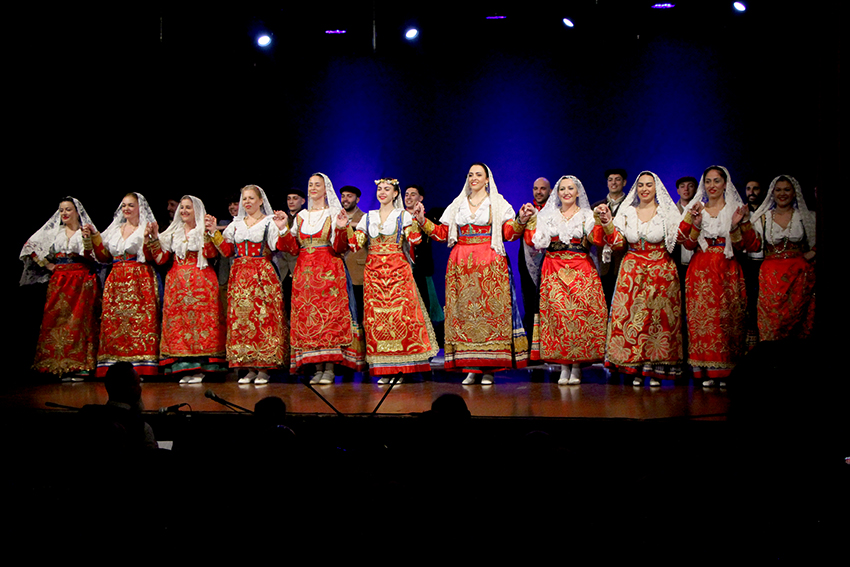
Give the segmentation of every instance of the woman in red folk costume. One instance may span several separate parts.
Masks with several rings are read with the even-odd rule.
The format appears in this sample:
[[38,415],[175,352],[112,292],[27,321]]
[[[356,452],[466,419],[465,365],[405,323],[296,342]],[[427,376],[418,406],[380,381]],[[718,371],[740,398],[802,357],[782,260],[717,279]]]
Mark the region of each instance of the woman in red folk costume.
[[425,232],[436,241],[446,241],[452,250],[448,261],[446,279],[445,357],[445,369],[467,372],[463,385],[474,384],[479,376],[482,385],[493,384],[495,371],[512,367],[523,368],[527,363],[527,338],[516,306],[514,288],[503,242],[519,239],[535,210],[531,203],[524,204],[516,221],[513,207],[499,194],[490,169],[483,162],[471,165],[463,190],[444,212],[439,227],[425,218],[422,203],[417,204],[413,212]]
[[152,375],[158,372],[158,345],[160,336],[159,313],[159,288],[155,273],[150,264],[153,260],[152,249],[145,237],[148,223],[155,222],[154,216],[145,198],[140,193],[127,193],[123,199],[108,228],[100,235],[90,223],[83,228],[83,237],[91,236],[95,255],[100,262],[112,262],[112,268],[104,287],[97,376],[104,377],[108,367],[117,362],[124,361],[133,363],[139,376]]
[[[291,229],[281,240],[281,250],[298,257],[293,276],[291,325],[292,371],[313,364],[314,370],[310,383],[333,384],[335,376],[334,364],[338,363],[360,371],[365,369],[363,334],[356,322],[353,303],[350,299],[350,283],[342,257],[348,249],[347,229],[338,227],[335,221],[343,211],[330,179],[322,173],[315,173],[308,180],[308,208],[299,212]],[[275,219],[282,231],[286,228],[286,214],[280,211]]]
[[813,330],[815,306],[815,288],[816,222],[815,213],[808,210],[799,184],[792,176],[779,176],[772,181],[765,199],[753,215],[752,223],[765,245],[765,257],[759,276],[758,321],[760,340],[778,340],[786,338],[808,338]]
[[[370,211],[362,217],[355,230],[348,228],[349,245],[354,252],[366,246],[368,253],[364,274],[364,324],[366,340],[366,356],[372,376],[380,376],[378,384],[390,383],[390,376],[430,371],[429,359],[439,351],[429,316],[425,316],[424,305],[414,280],[409,258],[409,247],[422,241],[419,226],[402,206],[398,181],[394,179],[376,180],[379,209]],[[348,226],[348,217],[343,210],[337,217],[338,229]],[[399,376],[392,382],[400,383],[403,378]]]
[[607,308],[601,282],[594,264],[588,255],[589,238],[596,222],[582,183],[575,176],[564,176],[559,179],[542,210],[529,222],[524,235],[525,242],[539,250],[546,250],[542,266],[540,286],[540,313],[534,328],[531,358],[562,365],[558,385],[576,385],[581,383],[581,365],[604,360]]
[[268,370],[283,365],[285,361],[287,329],[283,313],[282,294],[279,280],[272,263],[271,257],[279,242],[280,235],[271,206],[263,189],[256,185],[248,185],[242,188],[238,214],[222,233],[216,230],[217,219],[209,214],[204,218],[207,233],[221,254],[228,257],[234,256],[228,282],[226,357],[231,368],[248,368],[248,372],[237,380],[239,384],[266,384],[269,380]]
[[748,219],[749,212],[731,181],[727,170],[720,166],[711,166],[704,172],[696,194],[686,208],[678,233],[678,240],[686,249],[695,251],[686,275],[686,295],[689,341],[689,364],[693,367],[695,380],[703,379],[703,387],[725,386],[725,379],[745,352],[745,320],[747,297],[742,269],[734,256],[734,250],[751,252],[760,248],[759,238]]
[[612,301],[607,340],[607,365],[614,366],[625,374],[634,375],[633,386],[643,386],[645,377],[649,377],[650,387],[661,386],[660,379],[671,379],[680,376],[682,359],[681,312],[681,291],[677,270],[671,254],[675,246],[679,215],[678,210],[660,179],[653,172],[645,171],[639,174],[636,181],[613,219],[607,205],[597,206],[598,222],[594,230],[594,242],[598,245],[604,242],[616,250],[628,249],[622,260]]
[[173,263],[166,278],[160,348],[161,365],[166,367],[166,373],[182,374],[179,383],[201,383],[205,372],[221,371],[220,364],[225,363],[225,329],[221,322],[221,304],[216,273],[207,260],[216,257],[218,252],[204,231],[205,209],[201,199],[187,195],[182,198],[172,224],[160,235],[157,223],[149,223],[148,230],[156,262],[161,265],[172,259]]
[[81,381],[95,367],[98,337],[99,286],[94,267],[91,239],[83,237],[82,227],[91,222],[82,204],[72,197],[66,197],[52,216],[37,232],[30,237],[22,249],[20,256],[25,265],[20,284],[24,285],[49,281],[44,311],[33,368],[38,371],[62,376],[63,381]]

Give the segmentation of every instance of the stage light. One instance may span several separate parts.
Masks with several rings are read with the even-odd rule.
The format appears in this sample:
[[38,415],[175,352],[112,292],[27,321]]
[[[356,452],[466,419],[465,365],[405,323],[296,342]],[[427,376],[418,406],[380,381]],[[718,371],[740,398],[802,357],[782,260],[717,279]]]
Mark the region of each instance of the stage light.
[[734,9],[739,12],[745,12],[747,8],[746,4],[743,2],[737,1],[733,3],[733,5]]
[[490,16],[486,16],[486,19],[493,20],[507,19],[506,18],[506,16],[498,15],[494,15]]
[[265,34],[261,35],[257,38],[257,44],[261,47],[266,47],[271,44],[271,39],[269,35]]
[[416,28],[409,28],[405,33],[405,38],[408,40],[413,40],[418,37],[419,33],[418,29]]
[[575,24],[568,18],[563,18],[563,20],[562,20],[564,25],[569,28],[573,28]]
[[336,29],[338,30],[327,30],[323,33],[330,34],[345,34],[347,33],[346,30],[342,30]]
[[652,5],[651,8],[656,9],[670,9],[675,7],[675,4],[667,2],[663,3],[657,3]]

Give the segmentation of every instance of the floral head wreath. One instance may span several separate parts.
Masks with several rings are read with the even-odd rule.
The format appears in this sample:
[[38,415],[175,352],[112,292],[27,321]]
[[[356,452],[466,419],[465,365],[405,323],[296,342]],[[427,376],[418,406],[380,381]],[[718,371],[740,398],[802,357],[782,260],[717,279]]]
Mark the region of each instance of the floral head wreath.
[[394,178],[383,178],[375,181],[376,187],[382,183],[385,183],[391,185],[397,190],[397,194],[393,201],[394,208],[403,208],[400,187],[398,180]]

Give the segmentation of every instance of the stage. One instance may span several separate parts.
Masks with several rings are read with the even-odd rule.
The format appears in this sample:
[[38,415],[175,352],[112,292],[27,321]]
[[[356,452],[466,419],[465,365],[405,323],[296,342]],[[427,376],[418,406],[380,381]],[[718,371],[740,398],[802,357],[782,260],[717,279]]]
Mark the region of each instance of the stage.
[[[415,415],[430,409],[432,401],[444,393],[454,393],[463,397],[472,415],[479,418],[596,419],[650,420],[678,418],[683,419],[724,420],[729,409],[729,399],[726,389],[695,387],[691,380],[664,381],[661,387],[633,387],[630,376],[612,382],[599,365],[584,368],[583,384],[573,386],[558,386],[558,368],[541,366],[496,374],[496,384],[489,386],[460,384],[463,375],[435,369],[430,377],[415,376],[392,388],[376,413],[382,416]],[[189,403],[179,411],[204,412],[228,412],[233,411],[204,396],[207,389],[237,405],[251,410],[257,401],[268,396],[278,396],[286,402],[289,413],[295,415],[336,414],[317,392],[341,413],[352,416],[372,414],[391,386],[375,384],[375,380],[358,373],[346,380],[338,376],[334,385],[313,385],[314,390],[288,375],[273,375],[271,383],[264,385],[239,385],[233,373],[216,376],[200,384],[178,384],[175,378],[160,376],[146,379],[141,390],[144,406],[149,413],[175,404]],[[0,402],[3,411],[28,409],[46,410],[45,401],[72,407],[106,402],[107,394],[101,381],[63,382],[40,380],[7,384]]]

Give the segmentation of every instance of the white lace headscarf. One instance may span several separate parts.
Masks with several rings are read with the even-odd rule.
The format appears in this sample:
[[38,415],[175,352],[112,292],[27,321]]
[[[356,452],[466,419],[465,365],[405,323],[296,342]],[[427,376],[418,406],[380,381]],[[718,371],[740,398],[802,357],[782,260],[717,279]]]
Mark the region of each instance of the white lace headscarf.
[[654,172],[644,170],[635,177],[635,181],[619,209],[615,218],[620,219],[619,226],[623,226],[627,209],[634,208],[641,202],[637,189],[638,180],[644,175],[650,175],[654,178],[655,188],[655,200],[658,206],[656,213],[662,218],[665,234],[665,246],[671,254],[675,246],[680,216],[678,209],[661,180]]
[[[333,243],[335,236],[336,217],[342,209],[341,203],[331,181],[328,176],[320,172],[316,172],[309,177],[318,176],[323,178],[326,188],[325,201],[331,221],[330,242]],[[308,212],[313,206],[313,201],[308,192]]]
[[265,217],[275,214],[265,192],[260,186],[251,184],[244,187],[240,191],[239,207],[237,215],[234,219],[234,221],[240,221],[244,220],[246,213],[241,197],[244,192],[249,189],[255,190],[259,195],[262,201],[261,211]]
[[[578,190],[577,201],[578,207],[583,210],[591,210],[589,201],[582,183],[577,177],[570,175],[564,175],[557,180],[543,208],[537,215],[537,229],[532,239],[535,249],[546,249],[550,244],[552,235],[558,235],[562,242],[567,242],[569,238],[566,232],[561,233],[562,229],[566,230],[566,224],[562,219],[561,208],[562,204],[558,189],[562,181],[566,179],[572,180]],[[541,226],[546,228],[541,230]]]
[[[58,207],[57,209],[46,223],[35,233],[30,237],[22,248],[19,256],[24,263],[24,269],[19,285],[25,285],[35,283],[43,283],[49,280],[50,274],[36,268],[37,264],[32,261],[33,253],[39,261],[43,261],[49,254],[57,234],[65,228]],[[94,226],[83,205],[75,198],[69,196],[61,199],[60,204],[69,201],[74,203],[79,219],[81,228],[89,223]]]
[[773,179],[764,200],[757,210],[752,215],[751,221],[754,225],[756,220],[765,215],[767,211],[775,208],[774,188],[776,183],[781,180],[786,180],[790,182],[794,188],[795,194],[795,199],[792,205],[798,212],[805,231],[808,244],[810,249],[814,247],[816,240],[816,215],[808,209],[802,193],[800,185],[796,179],[789,175],[780,175]]
[[[147,224],[151,222],[155,222],[155,217],[147,201],[142,194],[135,192],[130,193],[136,196],[139,207],[139,227],[136,229],[144,231]],[[123,229],[123,226],[127,221],[123,214],[120,203],[113,216],[113,221],[102,234],[102,238],[104,242],[109,241],[114,233]],[[144,253],[139,253],[136,260],[141,263],[145,263]]]
[[[506,256],[502,236],[502,226],[505,212],[513,208],[498,192],[491,170],[486,164],[483,164],[488,178],[488,192],[490,200],[491,244],[491,248],[500,255]],[[468,198],[471,192],[468,183],[468,175],[460,195],[447,207],[439,222],[449,225],[449,230],[447,243],[450,248],[457,243],[458,231],[456,219],[459,209]]]
[[[184,200],[190,200],[193,205],[195,224],[195,228],[191,229],[187,235],[189,243],[188,250],[193,250],[198,251],[196,266],[201,270],[207,267],[208,263],[203,253],[205,228],[204,223],[206,212],[203,202],[199,198],[189,195],[185,195],[180,199],[181,207]],[[174,252],[173,242],[175,238],[182,239],[185,233],[185,224],[180,214],[178,209],[171,224],[164,232],[160,233],[159,239],[162,250],[166,252]]]
[[[698,201],[705,205],[708,201],[708,196],[704,184],[705,176],[708,171],[716,169],[724,172],[726,179],[726,188],[724,194],[725,204],[718,216],[723,231],[719,236],[725,238],[725,246],[724,253],[726,258],[734,257],[734,251],[729,233],[734,212],[744,204],[733,183],[727,169],[722,166],[713,165],[706,168],[700,179],[698,188],[694,196],[684,209],[682,219],[689,212]],[[702,232],[698,238],[699,247],[704,251],[709,247]]]

